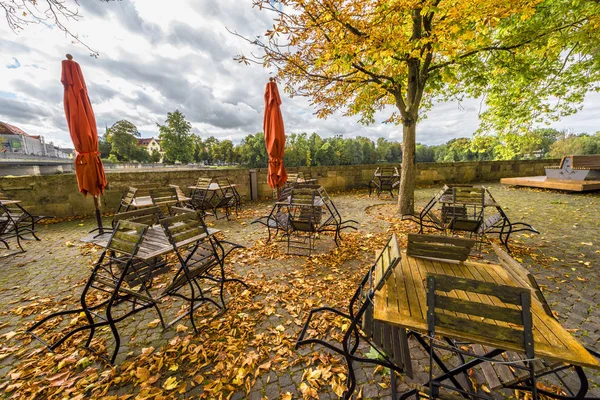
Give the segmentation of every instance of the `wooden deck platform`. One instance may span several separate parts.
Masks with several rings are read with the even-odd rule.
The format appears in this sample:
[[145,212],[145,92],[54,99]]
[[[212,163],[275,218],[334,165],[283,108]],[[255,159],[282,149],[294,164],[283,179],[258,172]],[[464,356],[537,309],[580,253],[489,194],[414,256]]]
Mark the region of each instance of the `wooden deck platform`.
[[570,191],[575,191],[580,192],[587,191],[600,190],[600,181],[596,180],[592,181],[557,179],[549,179],[545,176],[536,176],[532,177],[502,178],[500,183],[510,185],[532,187]]

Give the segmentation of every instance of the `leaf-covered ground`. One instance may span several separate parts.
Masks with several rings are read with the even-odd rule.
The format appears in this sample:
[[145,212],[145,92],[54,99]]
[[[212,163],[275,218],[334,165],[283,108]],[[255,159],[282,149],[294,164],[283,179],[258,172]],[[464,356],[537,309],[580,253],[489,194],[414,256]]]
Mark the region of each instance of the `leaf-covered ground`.
[[[0,260],[0,398],[66,398],[162,399],[171,398],[269,398],[337,398],[344,390],[347,370],[344,362],[318,347],[295,350],[294,343],[309,310],[322,305],[345,307],[377,250],[394,231],[404,246],[407,233],[416,231],[414,224],[400,220],[396,213],[395,202],[387,197],[368,197],[365,192],[344,192],[331,194],[343,216],[360,221],[358,232],[346,231],[341,247],[336,248],[330,236],[320,236],[314,257],[287,256],[283,242],[266,244],[266,230],[249,222],[271,209],[267,202],[249,204],[236,219],[207,222],[221,229],[226,239],[245,245],[246,249],[233,252],[227,263],[228,275],[242,278],[249,285],[248,289],[236,283],[227,283],[227,312],[217,315],[209,305],[198,309],[196,319],[200,334],[194,335],[187,317],[163,333],[155,312],[147,310],[118,324],[122,338],[121,349],[114,367],[109,366],[95,353],[82,348],[86,336],[76,336],[52,353],[24,332],[40,315],[76,306],[92,264],[99,256],[101,250],[79,241],[94,223],[90,220],[72,220],[40,227],[41,242],[26,242],[27,253]],[[490,188],[513,221],[523,220],[532,224],[543,234],[516,234],[512,241],[513,255],[535,274],[554,310],[563,324],[586,345],[600,349],[600,282],[600,194],[573,194],[537,190],[505,188],[496,184]],[[359,384],[358,396],[364,398],[389,398],[389,377],[385,371],[362,365],[356,367]],[[311,328],[311,335],[338,337],[345,327],[343,320],[330,318]],[[416,382],[427,377],[428,356],[414,343],[410,343]],[[101,352],[112,351],[113,339],[105,328],[94,339],[92,346]],[[41,333],[47,338],[57,337],[67,325],[75,326],[83,320],[76,316],[67,318],[59,325]],[[161,307],[170,318],[181,312],[182,302],[175,299],[165,299]],[[422,205],[436,192],[437,187],[417,190],[417,205]],[[589,370],[593,377],[592,392],[598,397],[600,378]],[[400,388],[408,388],[409,382],[399,377]],[[495,261],[485,246],[483,257]]]

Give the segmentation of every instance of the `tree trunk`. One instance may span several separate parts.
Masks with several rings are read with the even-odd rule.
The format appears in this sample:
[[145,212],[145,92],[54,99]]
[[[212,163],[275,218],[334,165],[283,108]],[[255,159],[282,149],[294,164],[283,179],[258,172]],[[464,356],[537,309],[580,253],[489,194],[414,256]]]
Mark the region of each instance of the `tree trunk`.
[[401,177],[398,201],[399,211],[401,215],[414,214],[414,193],[416,181],[416,165],[415,160],[416,138],[416,119],[403,122],[402,164],[401,165]]

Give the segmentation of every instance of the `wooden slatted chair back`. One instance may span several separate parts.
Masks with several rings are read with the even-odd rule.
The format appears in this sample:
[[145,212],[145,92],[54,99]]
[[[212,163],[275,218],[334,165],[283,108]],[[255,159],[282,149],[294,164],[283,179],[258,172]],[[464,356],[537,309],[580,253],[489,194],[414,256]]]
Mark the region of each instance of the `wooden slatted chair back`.
[[392,176],[396,174],[397,174],[397,169],[394,167],[381,167],[380,171],[380,175],[383,176]]
[[199,189],[204,190],[208,190],[210,185],[213,181],[213,178],[203,177],[199,177],[196,183],[196,188]]
[[319,222],[320,224],[321,209],[317,207],[314,207],[316,191],[309,189],[292,189],[290,197],[290,201],[291,213],[289,222],[294,230],[305,232],[316,232]]
[[164,187],[166,188],[152,189],[150,191],[150,196],[154,205],[159,207],[166,211],[165,214],[170,214],[169,207],[175,205],[179,204],[179,198],[176,189],[173,187]]
[[170,184],[169,187],[174,188],[177,194],[178,199],[180,202],[187,198],[187,197],[179,185]]
[[214,179],[219,186],[221,191],[221,192],[234,194],[233,189],[231,185],[231,183],[227,177],[218,177]]
[[453,203],[481,204],[483,207],[485,195],[485,189],[481,187],[454,186],[450,189],[452,189],[452,196]]
[[125,207],[129,207],[132,204],[138,190],[138,189],[133,187],[129,187],[128,191],[124,194],[121,200],[121,205]]
[[176,249],[178,249],[189,244],[191,244],[208,237],[208,229],[205,224],[202,217],[202,212],[196,212],[182,213],[178,215],[162,219],[161,223],[172,246]]
[[151,189],[156,189],[161,187],[161,183],[144,183],[146,184],[139,183],[141,184],[136,184],[132,186],[136,189],[135,197],[145,197],[150,195],[149,193]]
[[147,207],[131,211],[115,214],[113,218],[112,224],[114,228],[119,221],[129,221],[142,224],[149,226],[155,225],[159,223],[160,213],[160,207]]
[[[528,358],[534,358],[534,346],[532,330],[531,293],[530,289],[497,284],[452,276],[435,274],[427,274],[427,299],[428,309],[427,314],[428,334],[433,338],[436,328],[442,328],[468,335],[476,335],[492,338],[499,341],[511,342],[524,347]],[[493,305],[467,299],[480,297],[481,296],[495,297],[505,305]],[[465,292],[466,296],[458,297],[457,291]],[[507,324],[498,324],[494,321],[499,321]]]
[[110,239],[107,244],[106,249],[114,251],[121,254],[125,254],[130,256],[134,256],[143,240],[143,237],[149,226],[139,223],[126,220],[120,220],[117,224]]
[[476,241],[472,239],[451,237],[450,236],[434,235],[410,234],[408,236],[407,255],[412,257],[464,261],[467,259]]
[[338,223],[342,223],[342,217],[334,203],[327,192],[324,187],[320,187],[316,190],[321,199],[323,203],[329,212],[332,218]]
[[312,174],[313,173],[309,171],[305,171],[304,173],[303,171],[303,179],[306,181],[311,180],[313,179]]
[[297,182],[300,175],[299,173],[288,173],[288,177],[286,183],[291,184]]

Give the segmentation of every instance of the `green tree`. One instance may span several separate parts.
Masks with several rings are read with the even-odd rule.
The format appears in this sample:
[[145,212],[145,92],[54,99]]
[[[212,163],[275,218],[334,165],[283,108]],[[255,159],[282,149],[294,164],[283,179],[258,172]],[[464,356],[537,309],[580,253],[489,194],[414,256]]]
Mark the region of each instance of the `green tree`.
[[416,162],[434,162],[435,158],[435,154],[433,149],[425,145],[418,143],[417,142],[416,147],[416,151],[415,156]]
[[[269,0],[252,0],[255,6],[276,14],[274,26],[262,37],[251,37],[248,41],[264,51],[253,60],[267,67],[275,66],[291,95],[308,96],[317,107],[318,117],[326,117],[341,109],[348,115],[360,115],[362,123],[373,123],[376,111],[388,106],[396,107],[388,121],[402,124],[403,141],[399,207],[400,214],[414,213],[416,127],[419,120],[437,99],[446,99],[467,94],[473,97],[485,96],[486,109],[482,114],[484,129],[503,133],[507,131],[522,133],[534,123],[575,112],[587,91],[597,89],[600,78],[600,58],[596,55],[599,44],[600,2],[591,0],[573,1],[547,0],[510,0],[499,2],[480,0],[445,2],[438,0],[410,1],[354,0],[327,1],[323,0],[285,0],[286,9],[280,9]],[[248,62],[250,58],[240,55],[238,61]]]
[[593,135],[584,134],[572,135],[564,135],[554,143],[551,146],[549,154],[555,158],[560,158],[564,156],[571,155],[600,154],[600,131]]
[[164,161],[171,163],[179,162],[186,164],[193,160],[194,144],[193,134],[191,132],[191,124],[185,120],[185,116],[177,110],[168,114],[164,125],[157,124],[159,131],[159,137],[161,141],[161,146],[164,152]]
[[106,140],[108,128],[106,128],[106,130],[105,134],[99,137],[98,146],[98,150],[100,153],[102,159],[108,158],[111,152],[112,148],[111,144]]
[[247,135],[242,141],[237,150],[241,163],[250,168],[266,168],[268,165],[268,157],[264,137],[264,133],[260,132],[253,135]]
[[111,153],[120,161],[134,161],[135,159],[134,155],[139,154],[137,151],[138,147],[138,143],[137,138],[141,136],[136,126],[127,120],[120,120],[107,129],[105,136],[106,136],[106,140],[111,146]]
[[152,163],[159,163],[162,157],[160,153],[157,149],[153,149],[151,154],[150,155],[150,159]]

